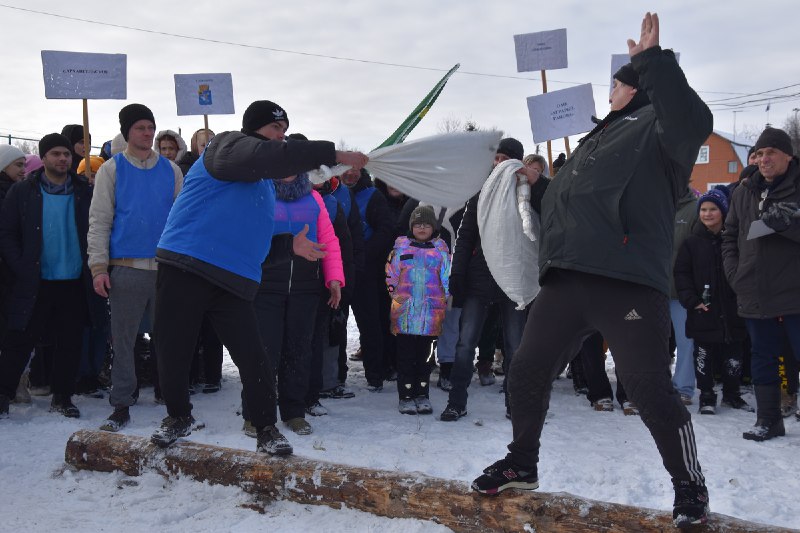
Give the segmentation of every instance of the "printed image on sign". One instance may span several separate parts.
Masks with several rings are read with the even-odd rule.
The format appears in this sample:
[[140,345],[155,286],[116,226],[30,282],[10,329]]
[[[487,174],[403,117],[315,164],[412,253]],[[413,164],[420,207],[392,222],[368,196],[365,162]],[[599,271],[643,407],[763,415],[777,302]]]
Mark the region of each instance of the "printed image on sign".
[[567,48],[567,36],[566,29],[558,29],[549,31],[518,35],[514,36],[515,47],[518,72],[559,69],[568,67]]
[[[625,53],[626,54],[612,54],[611,59],[610,84],[609,82],[609,95],[613,89],[613,77],[616,72],[624,65],[630,62],[630,58],[629,54]],[[680,57],[680,53],[675,54],[677,62],[679,63]]]
[[231,73],[215,73],[211,74],[174,74],[177,111],[178,116],[193,115],[234,114],[234,107]]
[[127,56],[123,54],[108,54],[42,50],[41,52],[45,90],[45,97],[49,99],[126,99],[126,64]]
[[527,98],[533,138],[536,143],[583,133],[591,130],[595,126],[590,117],[595,114],[595,107],[591,83]]

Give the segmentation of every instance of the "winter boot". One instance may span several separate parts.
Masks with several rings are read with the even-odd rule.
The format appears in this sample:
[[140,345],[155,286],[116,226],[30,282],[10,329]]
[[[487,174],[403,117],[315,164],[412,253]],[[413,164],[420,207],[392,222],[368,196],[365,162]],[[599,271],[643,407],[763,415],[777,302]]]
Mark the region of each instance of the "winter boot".
[[256,429],[253,425],[249,420],[245,420],[243,424],[243,428],[242,429],[245,435],[252,438],[257,438],[257,433]]
[[32,401],[31,395],[28,389],[29,383],[29,372],[27,371],[23,373],[20,379],[13,402],[16,403],[21,403],[30,404]]
[[122,407],[117,407],[104,423],[100,426],[100,430],[112,432],[117,432],[130,422],[129,408],[126,406]]
[[192,425],[196,422],[190,414],[189,416],[177,417],[168,416],[162,420],[161,426],[151,435],[151,442],[162,448],[166,448],[175,442],[178,438],[190,435],[192,430]]
[[416,410],[417,414],[432,414],[433,411],[431,403],[427,396],[422,396],[415,398],[414,402],[416,406]]
[[610,412],[614,410],[614,404],[612,398],[602,398],[591,403],[595,411],[602,412]]
[[293,447],[274,425],[257,428],[257,451],[274,455],[289,455],[293,453]]
[[675,526],[679,528],[687,528],[691,526],[707,523],[709,508],[709,502],[708,491],[704,485],[693,483],[689,481],[677,481],[672,483],[674,484],[675,496],[673,510],[673,521]]
[[285,423],[293,432],[299,435],[308,435],[313,432],[313,428],[304,418],[300,417],[297,417],[286,420]]
[[417,415],[417,408],[414,400],[409,398],[410,399],[399,399],[398,410],[401,414]]
[[622,405],[624,416],[639,416],[640,414],[638,409],[633,402],[629,401],[625,401]]
[[713,415],[716,413],[717,395],[712,391],[710,392],[701,392],[699,403],[699,413],[705,415]]
[[328,411],[318,400],[311,405],[306,407],[305,410],[306,414],[313,416],[323,416],[328,415]]
[[781,389],[782,396],[781,397],[781,410],[783,418],[787,418],[797,411],[798,407],[798,397],[797,393],[793,394],[789,394],[783,389]]
[[739,409],[748,412],[755,412],[755,409],[750,405],[737,393],[729,395],[724,394],[722,399],[721,404],[734,409]]
[[467,412],[466,408],[460,408],[449,403],[448,403],[444,411],[441,413],[440,418],[441,421],[455,421],[465,416],[466,416]]
[[50,411],[59,413],[68,418],[80,418],[80,412],[76,406],[71,402],[71,395],[65,394],[54,393],[51,402]]
[[754,385],[757,407],[757,419],[755,425],[750,430],[743,432],[743,438],[747,440],[762,441],[785,435],[785,430],[780,409],[780,388],[778,384],[773,385]]
[[483,386],[487,386],[492,385],[496,383],[496,378],[492,370],[492,362],[486,361],[479,361],[476,367],[478,372],[480,384]]

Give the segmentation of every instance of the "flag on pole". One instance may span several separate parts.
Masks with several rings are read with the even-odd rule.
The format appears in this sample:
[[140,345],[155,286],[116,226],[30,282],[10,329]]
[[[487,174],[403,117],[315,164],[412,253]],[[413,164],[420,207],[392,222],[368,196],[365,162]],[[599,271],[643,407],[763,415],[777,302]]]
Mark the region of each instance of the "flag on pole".
[[452,68],[446,74],[434,87],[398,128],[380,145],[376,149],[396,144],[402,143],[408,135],[419,122],[424,117],[438,97],[450,77],[461,65],[457,64]]
[[766,107],[765,112],[768,112],[770,109],[771,102],[768,102],[768,105]]

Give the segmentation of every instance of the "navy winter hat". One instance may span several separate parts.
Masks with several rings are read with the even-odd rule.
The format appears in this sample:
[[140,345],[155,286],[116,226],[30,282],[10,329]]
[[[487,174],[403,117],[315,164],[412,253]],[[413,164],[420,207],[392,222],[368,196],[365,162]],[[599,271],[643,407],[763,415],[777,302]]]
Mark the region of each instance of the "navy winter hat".
[[639,87],[639,76],[630,63],[624,65],[615,73],[613,77],[619,81],[636,89],[640,88]]
[[793,149],[791,139],[785,131],[775,128],[767,127],[761,134],[758,139],[755,146],[755,150],[757,150],[769,147],[777,149],[790,156],[793,156]]
[[135,104],[130,104],[122,108],[119,113],[120,130],[125,141],[127,142],[130,128],[137,122],[140,120],[147,120],[151,122],[155,125],[154,115],[150,109],[142,104],[134,103]]
[[245,111],[243,116],[242,125],[242,129],[243,133],[251,133],[268,124],[278,121],[285,121],[288,128],[289,122],[288,116],[283,108],[273,102],[266,100],[252,102]]
[[719,209],[722,212],[723,218],[727,216],[729,205],[727,190],[719,187],[715,187],[704,194],[698,199],[697,207],[699,212],[701,205],[705,202],[713,202]]
[[521,161],[524,157],[524,149],[522,143],[516,139],[508,137],[501,140],[496,153],[505,155],[512,159],[516,159]]
[[71,142],[66,136],[58,133],[50,133],[52,134],[45,135],[39,142],[38,148],[40,157],[44,157],[52,148],[59,147],[65,147],[72,153],[73,144]]

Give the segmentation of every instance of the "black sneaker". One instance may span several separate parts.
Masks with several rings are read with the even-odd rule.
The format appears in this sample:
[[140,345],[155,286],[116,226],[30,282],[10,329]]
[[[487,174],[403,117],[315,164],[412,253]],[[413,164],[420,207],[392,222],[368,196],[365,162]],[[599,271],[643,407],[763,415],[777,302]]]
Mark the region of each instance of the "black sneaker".
[[291,455],[293,452],[293,447],[274,425],[259,428],[256,432],[257,444],[257,451],[267,453],[271,455]]
[[483,474],[474,480],[471,485],[472,489],[483,494],[490,495],[495,495],[506,489],[515,488],[525,490],[534,490],[539,486],[536,468],[528,469],[523,469],[514,464],[508,455],[506,457],[498,461],[483,470]]
[[130,420],[129,409],[126,405],[125,407],[117,407],[104,423],[100,426],[100,430],[112,432],[117,432],[126,425],[127,425]]
[[355,393],[341,385],[337,385],[337,386],[333,388],[319,393],[319,398],[340,399],[346,399],[355,397]]
[[54,394],[51,401],[50,412],[54,412],[59,413],[68,418],[80,418],[80,412],[76,406],[72,403],[70,395],[60,394]]
[[178,438],[187,436],[191,434],[192,426],[195,422],[194,417],[190,416],[176,417],[168,416],[162,420],[161,426],[151,435],[151,442],[162,448],[167,447],[174,443]]
[[218,381],[214,383],[207,383],[202,386],[202,393],[206,394],[219,392],[221,389],[221,383],[222,382]]
[[441,414],[439,419],[442,421],[455,421],[465,416],[467,412],[466,408],[457,408],[449,403]]
[[785,435],[785,429],[782,417],[774,421],[758,418],[754,426],[743,434],[743,438],[747,440],[760,441],[768,440],[776,437]]
[[0,394],[0,419],[9,417],[9,410],[10,398],[4,395]]
[[729,407],[733,409],[737,409],[742,410],[748,412],[755,412],[755,409],[751,406],[744,400],[740,396],[736,395],[737,396],[722,396],[721,404]]
[[695,525],[704,524],[707,522],[709,510],[709,501],[708,492],[705,486],[687,481],[674,482],[675,498],[673,508],[673,522],[676,527],[681,528],[686,528]]

